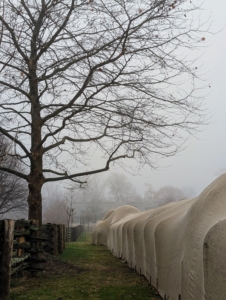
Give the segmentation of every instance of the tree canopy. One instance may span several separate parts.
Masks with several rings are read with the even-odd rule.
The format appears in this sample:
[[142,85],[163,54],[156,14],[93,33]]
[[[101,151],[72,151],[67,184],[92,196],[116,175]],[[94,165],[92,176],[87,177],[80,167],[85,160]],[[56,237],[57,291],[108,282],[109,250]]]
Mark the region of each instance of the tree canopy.
[[[108,170],[110,165],[125,158],[134,158],[143,165],[155,166],[155,161],[159,155],[171,156],[177,152],[184,137],[182,131],[192,132],[201,121],[201,99],[195,95],[195,81],[197,74],[195,59],[188,56],[189,51],[197,48],[204,43],[203,28],[198,20],[194,20],[194,13],[199,9],[192,1],[182,0],[156,0],[152,1],[114,0],[103,1],[99,0],[78,1],[72,0],[10,0],[1,3],[0,62],[0,113],[1,121],[0,132],[15,144],[15,155],[26,167],[26,171],[22,172],[12,168],[0,167],[0,169],[25,179],[29,186],[29,218],[41,219],[41,188],[45,182],[70,179],[80,183],[83,176]],[[97,148],[102,152],[102,165],[94,169],[88,162]]]

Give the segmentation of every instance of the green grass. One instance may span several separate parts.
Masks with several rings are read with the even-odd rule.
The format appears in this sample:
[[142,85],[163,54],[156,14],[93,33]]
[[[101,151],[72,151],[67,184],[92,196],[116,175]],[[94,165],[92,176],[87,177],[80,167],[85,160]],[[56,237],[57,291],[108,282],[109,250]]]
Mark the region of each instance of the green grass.
[[11,295],[11,300],[35,300],[39,299],[48,300],[52,299],[64,300],[68,299],[79,300],[128,300],[130,299],[141,300],[161,299],[143,276],[140,276],[136,273],[120,260],[113,256],[107,248],[103,246],[91,245],[91,235],[85,232],[82,237],[75,243],[71,243],[66,249],[63,255],[59,255],[59,259],[76,266],[77,269],[71,269],[67,263],[62,273],[50,274],[46,272],[36,278],[26,278],[18,279],[16,283],[17,286],[12,288]]

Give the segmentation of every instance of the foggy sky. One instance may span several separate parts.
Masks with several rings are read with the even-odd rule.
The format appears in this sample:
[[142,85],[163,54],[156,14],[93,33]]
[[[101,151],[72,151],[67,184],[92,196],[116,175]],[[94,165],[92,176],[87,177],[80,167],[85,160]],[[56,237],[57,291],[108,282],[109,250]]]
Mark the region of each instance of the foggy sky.
[[[207,86],[203,93],[205,95],[204,100],[205,108],[209,118],[208,125],[200,127],[201,132],[192,137],[187,140],[185,150],[173,157],[159,160],[159,170],[153,170],[149,167],[146,167],[140,171],[141,176],[133,176],[125,172],[119,167],[111,168],[111,171],[102,173],[102,178],[106,178],[110,172],[124,172],[131,182],[142,196],[146,188],[145,183],[151,184],[153,189],[157,191],[160,188],[167,185],[171,185],[180,188],[191,187],[197,195],[215,179],[219,176],[221,172],[226,172],[226,17],[226,1],[218,0],[204,0],[203,8],[207,10],[203,13],[207,20],[209,15],[212,22],[211,27],[211,31],[216,33],[212,35],[206,35],[210,40],[207,41],[208,47],[202,51],[203,55],[200,57],[199,66],[200,73],[204,74],[205,82],[202,84]],[[94,166],[98,168],[102,167],[100,161],[97,157],[98,153],[94,153],[93,158],[95,162]]]
[[211,17],[212,23],[211,28],[212,32],[220,31],[212,36],[208,47],[202,57],[203,63],[202,70],[211,87],[206,91],[205,104],[211,118],[208,126],[200,128],[203,131],[195,136],[197,138],[191,137],[186,144],[187,148],[181,153],[174,157],[167,159],[163,159],[160,163],[161,168],[156,172],[147,167],[142,172],[142,176],[138,177],[128,176],[134,184],[139,192],[143,192],[145,188],[144,182],[151,183],[155,191],[162,186],[171,185],[181,188],[189,186],[193,187],[197,195],[209,184],[218,177],[221,172],[226,171],[226,17],[226,1],[218,0],[214,1],[210,0],[205,0],[203,7],[208,9],[207,14],[211,12]]

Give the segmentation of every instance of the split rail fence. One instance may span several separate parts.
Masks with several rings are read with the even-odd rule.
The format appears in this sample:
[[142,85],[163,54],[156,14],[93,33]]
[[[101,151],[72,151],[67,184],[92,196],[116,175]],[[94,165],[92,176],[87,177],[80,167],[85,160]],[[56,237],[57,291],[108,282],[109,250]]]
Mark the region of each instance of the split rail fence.
[[[26,269],[32,272],[36,272],[44,269],[39,268],[39,263],[44,263],[45,259],[39,257],[39,253],[44,251],[54,255],[62,254],[65,248],[66,240],[66,227],[62,224],[55,224],[49,223],[42,225],[42,233],[40,237],[38,231],[39,230],[38,221],[34,220],[12,220],[7,219],[3,220],[0,220],[0,300],[8,300],[10,293],[10,279],[12,275],[20,270]],[[82,230],[79,224],[79,229],[71,229],[70,241],[73,241],[74,235],[75,232],[81,234]]]
[[69,242],[76,242],[77,240],[83,232],[83,225],[76,225],[78,226],[67,228],[66,229],[66,241]]
[[83,230],[82,224],[68,229],[62,224],[56,224],[48,223],[42,225],[41,234],[39,234],[39,224],[37,220],[11,220],[7,219],[5,220],[0,220],[0,300],[9,300],[10,294],[10,279],[12,274],[24,269],[34,272],[42,271],[43,269],[39,267],[39,263],[43,263],[47,260],[43,257],[40,257],[40,253],[46,252],[55,255],[62,254],[65,249],[66,240],[72,242],[77,240]]

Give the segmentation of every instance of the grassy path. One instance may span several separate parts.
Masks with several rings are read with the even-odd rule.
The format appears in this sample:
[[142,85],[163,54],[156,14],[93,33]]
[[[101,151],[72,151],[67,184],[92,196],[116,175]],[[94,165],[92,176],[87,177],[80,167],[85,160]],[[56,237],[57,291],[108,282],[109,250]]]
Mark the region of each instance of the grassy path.
[[35,300],[39,299],[48,300],[64,300],[68,299],[79,300],[127,300],[131,299],[138,300],[153,300],[162,299],[156,293],[143,276],[140,276],[136,273],[120,260],[115,257],[103,246],[99,246],[91,245],[91,234],[84,234],[77,243],[72,243],[66,248],[65,253],[47,265],[51,268],[36,278],[25,278],[13,280],[12,283],[11,300]]

